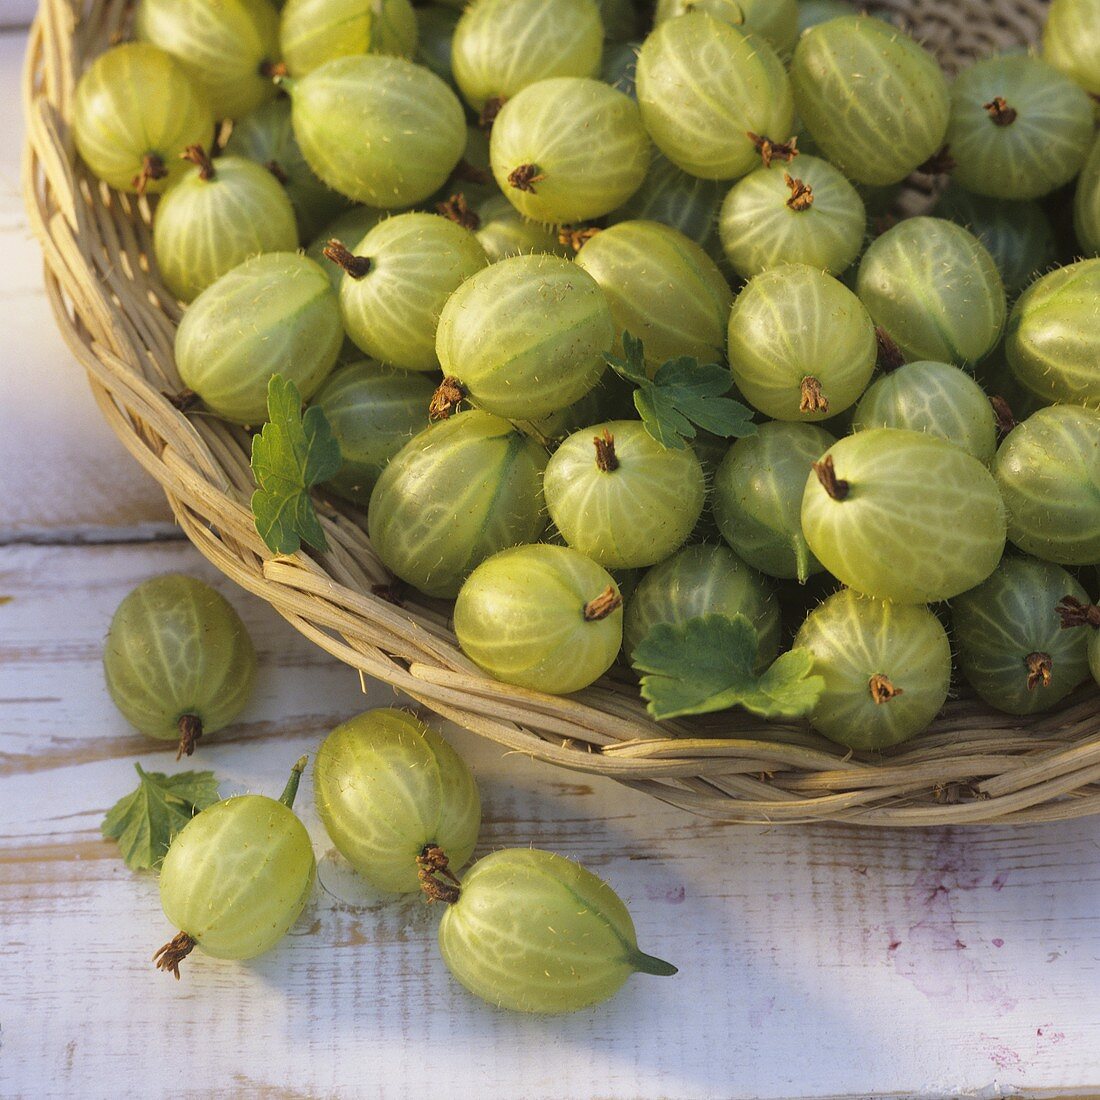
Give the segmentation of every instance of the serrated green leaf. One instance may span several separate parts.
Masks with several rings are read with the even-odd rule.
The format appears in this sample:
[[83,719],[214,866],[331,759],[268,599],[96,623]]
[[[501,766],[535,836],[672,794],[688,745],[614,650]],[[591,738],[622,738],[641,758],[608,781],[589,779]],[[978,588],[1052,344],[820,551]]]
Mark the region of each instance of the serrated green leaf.
[[159,772],[146,772],[135,762],[140,781],[136,790],[119,800],[107,813],[101,827],[103,837],[116,839],[126,865],[133,870],[158,868],[173,838],[194,815],[219,799],[218,784],[212,772],[189,771],[170,776]]
[[342,460],[339,445],[322,410],[315,405],[302,413],[300,392],[294,383],[277,374],[270,379],[268,390],[268,422],[252,441],[251,464],[258,486],[250,501],[258,533],[274,553],[289,554],[296,553],[304,542],[318,550],[327,550],[327,542],[308,491],[312,487],[333,477],[339,471]]
[[757,653],[757,631],[743,614],[731,617],[713,614],[690,619],[681,624],[657,624],[634,650],[633,665],[642,675],[640,688],[653,718],[660,719],[721,711],[738,705],[765,718],[792,718],[807,715],[816,704],[824,688],[824,678],[811,674],[814,658],[808,649],[795,649],[783,654],[759,676],[752,671]]
[[694,357],[679,357],[666,362],[649,378],[646,371],[642,341],[625,331],[623,337],[624,357],[607,356],[607,363],[623,378],[635,384],[634,404],[649,434],[667,449],[684,449],[688,440],[695,439],[698,427],[722,438],[743,437],[756,433],[752,410],[740,402],[724,396],[732,387],[732,377],[726,368],[717,363],[702,364]]

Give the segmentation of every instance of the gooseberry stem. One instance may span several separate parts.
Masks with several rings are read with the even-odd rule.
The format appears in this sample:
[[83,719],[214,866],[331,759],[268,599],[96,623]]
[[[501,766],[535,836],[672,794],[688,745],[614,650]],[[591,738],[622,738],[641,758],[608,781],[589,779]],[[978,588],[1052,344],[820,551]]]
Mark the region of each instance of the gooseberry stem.
[[833,500],[842,501],[848,496],[850,489],[849,482],[836,476],[832,455],[826,455],[822,461],[812,463],[812,468],[820,483],[827,493]]
[[797,135],[793,136],[786,142],[775,142],[766,136],[759,135],[751,131],[747,131],[746,135],[753,144],[760,156],[764,168],[768,168],[773,160],[780,160],[788,163],[800,154],[797,146]]
[[603,472],[612,472],[618,469],[619,464],[614,445],[614,436],[606,429],[599,435],[594,437],[593,441],[596,453],[596,464],[598,469]]
[[491,97],[486,100],[480,113],[478,121],[479,128],[486,132],[491,130],[496,118],[504,103],[503,97]]
[[800,585],[805,585],[809,579],[811,566],[811,558],[808,546],[803,535],[799,534],[792,539],[792,543],[796,566],[797,580]]
[[1058,603],[1056,610],[1060,618],[1062,629],[1068,629],[1079,626],[1089,626],[1095,629],[1100,629],[1100,606],[1089,604],[1085,604],[1072,596],[1066,596]]
[[883,370],[888,372],[900,368],[905,362],[905,358],[898,345],[882,326],[875,326],[875,333],[877,348],[877,365]]
[[419,882],[422,890],[430,902],[442,901],[447,904],[455,904],[461,895],[460,881],[449,869],[448,857],[440,847],[429,843],[416,858]]
[[678,967],[664,960],[637,950],[630,953],[628,960],[636,972],[649,974],[657,976],[672,976],[678,973]]
[[448,199],[436,204],[436,210],[442,216],[471,231],[476,231],[480,226],[480,216],[470,208],[463,192],[457,192]]
[[301,776],[308,762],[308,755],[302,755],[293,766],[286,785],[278,801],[292,809],[298,789]]
[[180,736],[176,760],[185,755],[189,756],[193,754],[195,747],[203,732],[203,726],[200,718],[196,715],[188,713],[180,716],[177,726]]
[[216,170],[213,162],[208,155],[202,145],[193,144],[186,147],[180,155],[180,159],[188,161],[199,168],[199,178],[206,182],[215,178]]
[[618,609],[623,603],[621,595],[612,585],[608,585],[606,589],[599,595],[586,603],[583,610],[583,617],[586,622],[601,621]]
[[145,154],[142,159],[141,169],[132,181],[132,185],[139,196],[145,194],[149,182],[163,179],[169,174],[161,155],[151,152]]
[[179,965],[182,960],[187,957],[196,945],[196,941],[188,934],[181,931],[170,941],[161,947],[154,955],[152,959],[158,969],[172,974],[176,979],[180,981]]
[[336,239],[330,239],[323,248],[322,253],[324,257],[343,269],[346,274],[357,280],[366,276],[371,271],[371,260],[367,257],[355,255],[340,241]]

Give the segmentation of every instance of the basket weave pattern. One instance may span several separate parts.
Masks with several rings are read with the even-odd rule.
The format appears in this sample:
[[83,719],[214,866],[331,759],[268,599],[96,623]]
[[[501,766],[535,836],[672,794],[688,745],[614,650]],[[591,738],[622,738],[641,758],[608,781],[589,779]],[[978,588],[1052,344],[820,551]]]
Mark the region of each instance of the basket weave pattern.
[[[1100,717],[1096,690],[1083,689],[1056,713],[1025,720],[995,713],[971,698],[953,699],[929,732],[883,758],[846,753],[797,723],[770,724],[737,712],[658,725],[647,717],[635,684],[612,677],[573,697],[557,698],[495,682],[478,671],[457,648],[445,606],[428,600],[397,606],[371,590],[391,581],[350,509],[323,501],[319,508],[331,549],[321,556],[272,557],[258,537],[248,503],[253,488],[247,432],[205,415],[183,415],[167,398],[182,388],[173,362],[173,337],[181,312],[153,270],[149,202],[107,190],[82,169],[68,129],[74,86],[85,65],[125,31],[127,0],[43,0],[30,40],[24,81],[28,136],[23,182],[30,219],[44,252],[46,289],[64,338],[87,373],[100,411],[129,451],[162,486],[179,525],[198,549],[223,573],[270,604],[305,636],[364,675],[387,682],[443,716],[505,747],[566,768],[614,778],[695,813],[728,822],[789,823],[830,820],[889,826],[1062,819],[1100,811]],[[894,16],[938,53],[948,70],[991,51],[1036,41],[1043,13],[1042,0],[882,0],[876,10]]]

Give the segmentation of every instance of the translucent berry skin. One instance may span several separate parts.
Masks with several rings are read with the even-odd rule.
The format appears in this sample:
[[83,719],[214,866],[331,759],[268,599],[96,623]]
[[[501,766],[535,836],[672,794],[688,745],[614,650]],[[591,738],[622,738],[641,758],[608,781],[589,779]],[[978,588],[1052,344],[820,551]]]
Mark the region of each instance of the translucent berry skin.
[[[544,488],[550,518],[568,544],[607,568],[638,568],[656,564],[677,550],[690,535],[701,514],[704,501],[704,476],[698,459],[690,448],[667,450],[651,437],[640,421],[619,420],[600,424],[574,433],[561,444],[547,465]],[[597,465],[594,439],[606,432],[613,437],[617,468],[605,471]]]
[[[1057,565],[1027,558],[1007,557],[986,582],[952,601],[951,611],[959,666],[967,682],[988,705],[1011,714],[1034,714],[1054,707],[1089,675],[1088,650],[1090,628],[1085,626],[1063,629],[1056,608],[1066,595],[1088,604],[1088,595],[1072,576]],[[1028,658],[1037,654],[1049,657],[1049,684],[1031,673]]]
[[1007,435],[998,452],[993,472],[1007,508],[1009,539],[1023,551],[1045,560],[1068,565],[1088,565],[1100,563],[1100,410],[1063,405],[1039,409]]
[[263,424],[267,417],[267,388],[271,376],[278,373],[296,383],[304,401],[309,399],[334,367],[343,339],[338,300],[323,269],[299,253],[279,252],[254,257],[224,275],[195,298],[176,332],[175,359],[182,383],[197,394],[210,409],[226,419],[249,424]]
[[960,447],[988,466],[997,450],[997,427],[992,405],[982,388],[967,373],[952,365],[928,361],[920,361],[904,365],[881,377],[869,387],[855,409],[852,424],[853,432],[874,428],[897,428],[923,432],[946,440]]
[[438,733],[411,714],[398,709],[373,709],[347,720],[328,733],[317,754],[313,771],[314,798],[319,816],[338,851],[376,890],[406,894],[420,889],[416,859],[428,846],[442,847],[454,872],[463,866],[473,853],[481,823],[481,803],[475,780],[463,760]]
[[743,615],[752,622],[758,633],[758,668],[769,665],[778,653],[780,626],[779,605],[767,581],[725,546],[698,544],[686,547],[647,571],[628,599],[624,619],[624,650],[629,658],[654,626],[664,623],[678,625],[691,618],[708,614]]
[[475,234],[491,263],[514,256],[545,253],[566,258],[572,258],[573,250],[559,241],[558,231],[553,227],[525,218],[503,195],[496,193],[479,203],[476,210],[479,223]]
[[346,273],[340,287],[340,311],[348,337],[366,354],[392,366],[413,371],[437,371],[439,364],[435,348],[438,317],[451,294],[468,278],[488,265],[488,259],[473,232],[436,214],[408,213],[385,219],[371,229],[363,239],[350,246],[355,255],[370,260],[370,270],[360,278]]
[[154,252],[159,272],[167,288],[179,299],[188,303],[217,279],[253,256],[274,252],[293,252],[298,246],[299,235],[294,210],[282,186],[267,169],[243,157],[225,156],[216,159],[214,177],[206,180],[196,166],[165,195],[158,206],[153,229]]
[[693,12],[703,12],[766,40],[772,48],[781,54],[789,53],[794,46],[798,31],[798,5],[795,0],[657,0],[655,24]]
[[545,521],[541,482],[547,458],[543,449],[504,420],[473,409],[439,423],[418,434],[392,458],[373,489],[368,512],[368,528],[373,549],[389,570],[429,596],[454,599],[467,576],[478,564],[504,547],[536,541],[544,533]]
[[576,254],[576,263],[596,280],[608,301],[617,334],[628,332],[642,339],[647,361],[655,368],[672,358],[691,355],[705,362],[720,361],[725,345],[727,320],[733,297],[725,277],[701,247],[673,228],[651,221],[620,222],[590,238]]
[[828,431],[815,425],[773,421],[759,425],[756,434],[736,441],[723,459],[715,475],[712,507],[721,535],[744,561],[768,576],[804,581],[824,568],[808,549],[801,525],[801,509],[808,471],[836,440]]
[[417,53],[418,26],[415,12],[409,0],[287,0],[282,7],[280,34],[284,60],[293,76],[305,76],[332,59],[369,53],[411,58]]
[[[734,270],[745,279],[783,263],[803,263],[837,276],[847,269],[862,249],[866,228],[866,211],[857,191],[836,168],[817,157],[802,154],[789,163],[774,160],[769,167],[759,167],[733,185],[722,204],[718,225],[723,249]],[[811,188],[810,204],[800,208],[787,178]]]
[[926,434],[899,429],[879,428],[860,432],[836,442],[828,451],[837,478],[848,484],[842,499],[832,498],[814,471],[808,477],[802,507],[802,526],[809,547],[821,563],[843,583],[867,595],[903,603],[928,603],[950,598],[982,582],[996,568],[1005,544],[1005,514],[999,491],[990,473],[977,459],[948,442]]
[[[494,122],[490,142],[491,169],[499,187],[522,215],[547,223],[575,223],[601,217],[625,202],[641,185],[650,164],[650,145],[637,106],[629,97],[593,78],[562,77],[540,81],[527,87],[505,102]],[[526,167],[532,178],[528,183],[516,183],[516,174]]]
[[[140,0],[135,11],[134,32],[137,40],[150,43],[173,55],[205,93],[216,118],[238,118],[275,97],[276,89],[270,77],[263,72],[264,65],[278,60],[280,51],[278,33],[279,15],[269,0],[160,0]],[[209,135],[201,139],[207,144]]]
[[1090,256],[1100,255],[1100,138],[1097,138],[1078,178],[1074,201],[1074,226],[1078,241],[1083,252]]
[[565,407],[586,394],[602,376],[616,335],[609,305],[595,280],[570,261],[547,255],[517,256],[491,265],[469,279],[450,297],[443,309],[437,332],[436,351],[445,376],[456,377],[476,405],[497,415],[522,420],[542,418]]
[[514,547],[497,554],[482,563],[463,584],[454,608],[454,631],[463,650],[482,670],[502,681],[550,694],[566,694],[581,690],[599,678],[614,662],[622,643],[622,606],[599,618],[586,617],[586,606],[609,591],[619,592],[610,574],[585,555],[566,547],[541,544]]
[[975,196],[958,186],[950,186],[935,208],[935,214],[962,226],[974,235],[989,252],[1000,274],[1009,298],[1014,298],[1039,274],[1053,267],[1058,259],[1058,246],[1050,219],[1042,207],[1035,201],[1000,200]]
[[793,133],[794,104],[789,80],[775,52],[764,41],[700,11],[663,22],[647,37],[640,52],[636,72],[638,102],[647,131],[660,150],[683,171],[705,179],[735,179],[759,164],[759,155],[748,131],[783,142]]
[[1048,62],[1093,95],[1100,95],[1100,0],[1052,0],[1043,31],[1042,42],[1042,56]]
[[463,878],[460,899],[445,910],[438,930],[442,958],[454,977],[473,994],[498,1007],[529,1013],[568,1013],[610,999],[635,971],[671,975],[676,969],[639,951],[634,926],[627,909],[612,888],[575,862],[540,849],[499,850],[478,861]]
[[281,802],[262,795],[246,794],[215,803],[194,817],[175,837],[164,860],[159,879],[162,907],[170,923],[191,937],[204,953],[217,958],[241,960],[255,957],[273,948],[299,917],[313,889],[316,865],[308,832],[293,811]]
[[852,15],[838,18],[808,29],[800,38],[789,70],[797,112],[822,154],[855,182],[880,186],[899,182],[942,147],[949,117],[949,91],[935,57],[895,27],[874,17]]
[[316,394],[312,403],[322,409],[339,443],[343,461],[340,471],[327,485],[333,493],[366,507],[375,483],[388,462],[411,438],[429,426],[427,412],[435,386],[434,380],[412,373],[390,369],[366,360],[336,368]]
[[508,100],[527,87],[539,81],[556,77],[593,77],[598,71],[602,55],[603,31],[599,11],[593,0],[555,0],[551,5],[538,0],[478,0],[467,7],[456,28],[452,46],[452,68],[456,82],[464,98],[475,111],[481,111],[488,99]]
[[201,722],[203,737],[229,725],[241,713],[251,696],[255,680],[256,656],[248,631],[234,609],[218,592],[199,580],[174,573],[146,580],[125,597],[113,616],[104,649],[104,669],[109,695],[125,718],[142,733],[161,740],[180,740],[180,717],[193,716]]
[[865,252],[856,279],[856,291],[877,325],[882,326],[908,359],[941,361],[961,365],[975,365],[993,349],[1000,338],[1007,310],[1004,287],[992,257],[975,236],[958,225],[939,218],[917,217],[902,221],[878,237]]
[[347,199],[321,182],[307,165],[293,133],[290,101],[284,98],[266,104],[235,122],[225,149],[227,155],[246,157],[269,170],[281,184],[292,205],[298,226],[299,238],[308,242],[328,223],[347,208]]
[[1096,366],[1100,358],[1100,259],[1087,259],[1058,268],[1033,282],[1015,304],[1006,327],[1005,350],[1010,373],[1024,389],[1044,403],[1064,403],[1100,407],[1100,374]]
[[[96,59],[78,81],[73,107],[73,136],[78,152],[94,175],[119,191],[161,193],[185,174],[188,166],[178,155],[188,145],[210,143],[215,120],[207,96],[173,57],[156,47],[143,43],[129,43],[111,48]],[[157,157],[166,175],[139,183],[146,156]]]
[[[982,60],[960,72],[951,87],[951,118],[945,139],[955,164],[951,174],[958,183],[974,193],[1009,199],[1029,199],[1041,197],[1070,181],[1080,169],[1089,150],[1094,130],[1093,107],[1085,91],[1039,58],[1013,54]],[[988,108],[1000,96],[1015,115]]]
[[305,254],[320,266],[329,277],[334,288],[338,293],[345,273],[341,267],[323,255],[324,249],[332,239],[348,242],[357,242],[363,239],[377,224],[388,216],[387,212],[366,206],[353,206],[327,224],[310,243]]
[[814,655],[813,673],[824,678],[826,686],[810,717],[813,727],[835,742],[856,750],[878,751],[901,743],[926,730],[947,700],[951,673],[951,646],[942,623],[927,607],[894,603],[862,596],[848,588],[832,595],[808,615],[795,639],[794,646],[809,649]]
[[[874,370],[877,351],[874,327],[866,309],[854,293],[837,280],[805,264],[788,264],[764,272],[751,279],[735,300],[728,322],[728,358],[734,382],[747,401],[766,415],[781,420],[809,422],[826,419],[849,408],[865,390]],[[806,407],[805,379],[817,379],[826,407]]]
[[398,209],[421,202],[442,186],[462,156],[466,143],[465,119],[461,105],[450,88],[430,71],[402,59],[368,54],[331,60],[301,79],[284,82],[291,95],[293,129],[307,163],[323,182],[353,200],[384,209]]

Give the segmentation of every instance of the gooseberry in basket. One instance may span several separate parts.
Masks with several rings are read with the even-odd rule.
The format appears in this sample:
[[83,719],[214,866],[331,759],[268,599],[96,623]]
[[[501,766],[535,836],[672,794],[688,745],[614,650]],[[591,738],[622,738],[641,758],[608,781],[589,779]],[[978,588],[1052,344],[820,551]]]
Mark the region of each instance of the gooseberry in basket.
[[798,29],[798,5],[795,0],[658,0],[654,17],[657,24],[692,12],[703,12],[764,39],[781,55],[789,52],[794,47]]
[[369,53],[411,58],[417,53],[418,27],[415,13],[409,0],[286,0],[282,7],[280,37],[284,60],[292,76],[304,76],[332,59]]
[[1052,0],[1043,30],[1042,41],[1042,57],[1094,96],[1100,95],[1100,0]]

